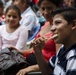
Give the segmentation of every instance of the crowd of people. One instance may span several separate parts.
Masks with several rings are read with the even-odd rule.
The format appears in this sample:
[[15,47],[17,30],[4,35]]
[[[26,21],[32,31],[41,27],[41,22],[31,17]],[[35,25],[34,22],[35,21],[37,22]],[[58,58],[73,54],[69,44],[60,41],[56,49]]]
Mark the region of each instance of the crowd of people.
[[[26,60],[29,64],[29,66],[22,69],[17,72],[16,75],[25,75],[30,72],[33,71],[41,71],[43,75],[76,75],[76,66],[75,68],[76,62],[76,34],[76,0],[0,0],[0,50],[1,50],[7,47],[10,48],[12,48],[18,51],[23,54],[24,57],[26,57]],[[31,33],[32,33],[32,29],[38,25],[40,24],[41,26],[40,30],[37,34],[33,42],[29,43],[31,44],[31,46],[28,50],[26,45],[28,38],[29,38]],[[43,19],[43,22],[40,21],[39,17]],[[39,12],[39,15],[36,14]],[[49,39],[50,38],[52,39]]]

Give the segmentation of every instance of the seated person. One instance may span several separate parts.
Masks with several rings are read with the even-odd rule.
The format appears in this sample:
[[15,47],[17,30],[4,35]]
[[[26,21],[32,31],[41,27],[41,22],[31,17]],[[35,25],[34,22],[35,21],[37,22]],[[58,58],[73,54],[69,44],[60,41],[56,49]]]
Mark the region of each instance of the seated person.
[[42,37],[38,39],[35,40],[32,44],[32,45],[34,49],[36,58],[37,58],[37,62],[39,66],[41,71],[42,71],[43,75],[76,75],[76,65],[75,67],[76,63],[76,8],[74,7],[63,7],[65,8],[60,8],[56,10],[55,9],[52,13],[53,17],[52,16],[53,20],[52,27],[51,26],[51,31],[52,31],[54,35],[53,36],[54,41],[59,44],[63,44],[60,48],[56,55],[55,55],[49,59],[49,62],[47,63],[44,58],[42,52],[43,49],[45,44],[45,39],[47,38]]
[[20,24],[25,26],[28,30],[29,34],[31,33],[33,28],[35,28],[38,24],[39,26],[39,21],[34,11],[33,12],[33,8],[30,3],[31,0],[13,0],[13,4],[15,5],[20,9],[21,13],[21,17],[22,17],[20,21]]
[[1,50],[7,47],[13,46],[19,50],[23,50],[27,49],[26,42],[28,38],[28,31],[26,27],[19,24],[19,22],[21,18],[21,13],[19,9],[17,9],[19,8],[13,5],[9,7],[6,9],[5,15],[6,23],[5,25],[0,26],[0,50]]
[[[51,14],[51,11],[56,8],[59,7],[62,2],[62,0],[58,1],[60,0],[56,1],[58,0],[55,0],[55,2],[52,0],[41,0],[39,1],[40,9],[43,15],[46,19],[47,21],[43,27],[42,27],[40,31],[36,37],[36,39],[35,40],[43,36],[48,38],[52,36],[53,35],[51,31],[50,33],[50,29],[52,25],[51,26],[52,21],[52,17],[48,15]],[[39,71],[40,70],[38,64],[37,66],[37,61],[34,54],[33,48],[29,49],[31,50],[27,50],[21,51],[25,56],[28,55],[27,57],[27,61],[29,62],[31,66],[28,66],[28,67],[21,70],[17,73],[17,75],[21,75],[19,74],[24,75],[31,71]],[[56,48],[59,48],[57,47],[56,46],[56,45],[53,39],[48,41],[47,41],[42,51],[42,53],[44,57],[44,58],[48,63],[49,58],[53,56],[53,54],[54,56],[56,52]],[[44,11],[43,9],[44,7]],[[33,60],[34,58],[34,62]],[[45,11],[46,10],[48,11]]]

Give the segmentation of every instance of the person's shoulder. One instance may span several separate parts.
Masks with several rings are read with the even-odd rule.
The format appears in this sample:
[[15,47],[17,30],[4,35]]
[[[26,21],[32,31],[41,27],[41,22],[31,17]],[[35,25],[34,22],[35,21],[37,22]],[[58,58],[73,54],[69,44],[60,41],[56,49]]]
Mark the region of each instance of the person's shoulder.
[[0,28],[1,29],[3,30],[4,27],[5,29],[5,25],[1,25]]
[[43,29],[50,25],[50,23],[49,22],[45,22],[45,24],[40,28]]
[[68,51],[66,58],[67,56],[67,59],[74,57],[76,57],[76,48],[71,49],[69,52]]
[[20,30],[27,30],[27,27],[23,25],[20,25]]
[[0,28],[0,33],[4,33],[2,32],[5,31],[5,25],[1,25]]

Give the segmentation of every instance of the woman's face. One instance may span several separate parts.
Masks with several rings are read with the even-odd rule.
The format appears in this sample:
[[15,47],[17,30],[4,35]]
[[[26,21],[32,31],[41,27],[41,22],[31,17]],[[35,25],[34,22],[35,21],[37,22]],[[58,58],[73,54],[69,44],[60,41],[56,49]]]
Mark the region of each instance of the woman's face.
[[21,16],[19,16],[17,11],[13,9],[12,9],[8,10],[8,12],[6,14],[6,24],[12,27],[17,27],[15,26],[19,25],[19,22],[21,18],[19,17]]
[[51,28],[51,32],[52,30],[53,34],[57,34],[59,35],[55,38],[54,39],[56,43],[68,44],[66,43],[70,44],[68,43],[70,38],[70,37],[72,33],[72,27],[73,25],[72,24],[68,24],[68,22],[64,19],[62,15],[58,14],[54,16],[53,19],[53,24]]
[[52,10],[56,8],[56,7],[52,2],[48,1],[43,1],[41,4],[40,9],[43,16],[44,16],[47,21],[50,21],[51,19],[51,14]]

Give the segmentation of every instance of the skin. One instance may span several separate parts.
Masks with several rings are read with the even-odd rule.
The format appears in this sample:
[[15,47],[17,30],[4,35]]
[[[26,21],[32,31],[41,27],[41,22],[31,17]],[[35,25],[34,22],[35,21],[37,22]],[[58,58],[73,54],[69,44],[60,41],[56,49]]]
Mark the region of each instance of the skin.
[[[66,49],[73,44],[76,43],[76,37],[75,39],[76,35],[75,36],[76,32],[76,20],[75,22],[74,20],[75,24],[74,23],[70,24],[68,24],[68,23],[63,17],[61,14],[58,14],[54,16],[53,19],[53,23],[51,29],[51,30],[54,34],[58,34],[58,37],[54,38],[55,42],[58,43],[64,44],[64,45]],[[50,68],[49,68],[48,64],[44,59],[42,55],[42,48],[44,47],[45,43],[45,38],[43,37],[41,38],[39,38],[35,40],[32,44],[32,45],[34,49],[38,64],[43,74],[44,75],[50,75],[52,73],[52,69]]]
[[23,0],[13,0],[12,4],[16,5],[21,11],[22,14],[26,9],[27,9],[28,5],[26,2],[26,0],[21,1]]
[[[51,18],[51,14],[52,10],[56,8],[56,6],[52,3],[48,1],[44,1],[41,3],[40,10],[41,12],[44,17],[45,17],[47,21],[51,21],[52,19]],[[49,16],[49,14],[50,14],[50,15]]]
[[5,16],[6,18],[6,28],[9,33],[13,32],[15,30],[20,26],[19,22],[21,18],[21,16],[20,18],[16,10],[12,9],[11,9],[9,10],[8,11]]
[[65,5],[68,6],[74,6],[75,5],[74,0],[64,0]]
[[[56,43],[61,43],[65,45],[65,47],[67,47],[72,44],[75,43],[74,41],[75,41],[75,39],[73,40],[73,38],[71,36],[74,36],[73,31],[73,24],[68,25],[68,22],[62,17],[64,16],[62,16],[58,14],[59,15],[54,16],[53,21],[53,27],[52,25],[51,30],[54,34],[58,34],[58,37],[54,39]],[[68,40],[72,40],[71,42]],[[71,34],[72,35],[70,35],[70,34]],[[65,40],[66,40],[66,41],[65,42]],[[73,42],[73,43],[72,43],[72,42]]]

